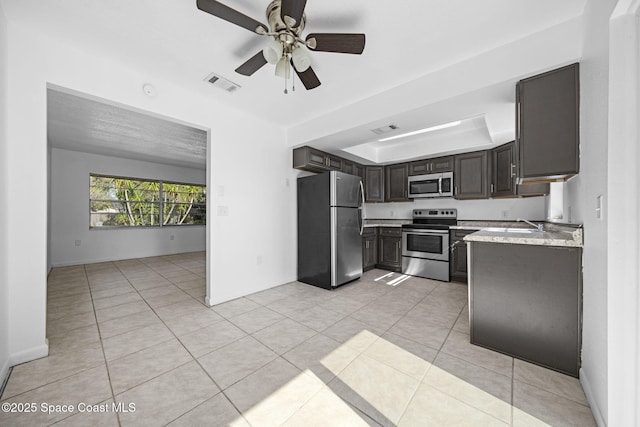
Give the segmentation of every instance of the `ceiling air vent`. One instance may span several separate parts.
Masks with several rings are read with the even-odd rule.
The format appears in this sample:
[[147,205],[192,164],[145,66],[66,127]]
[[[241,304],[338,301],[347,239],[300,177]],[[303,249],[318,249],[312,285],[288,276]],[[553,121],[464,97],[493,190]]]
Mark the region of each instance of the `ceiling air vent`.
[[214,86],[224,90],[230,93],[232,93],[239,89],[241,86],[221,76],[214,73],[209,74],[204,80]]
[[374,133],[378,135],[387,133],[392,131],[398,129],[398,126],[394,125],[395,124],[392,124],[385,126],[370,130]]

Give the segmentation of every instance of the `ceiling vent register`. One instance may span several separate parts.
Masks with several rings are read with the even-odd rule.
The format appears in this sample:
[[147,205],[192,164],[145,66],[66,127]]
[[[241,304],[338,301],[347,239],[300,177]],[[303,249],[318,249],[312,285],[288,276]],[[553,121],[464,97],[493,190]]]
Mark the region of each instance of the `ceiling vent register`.
[[398,126],[394,125],[395,124],[392,124],[385,126],[370,130],[374,133],[378,135],[393,131],[394,130],[398,129]]
[[232,93],[238,90],[241,86],[215,73],[210,73],[204,80],[214,86],[224,90],[227,92]]

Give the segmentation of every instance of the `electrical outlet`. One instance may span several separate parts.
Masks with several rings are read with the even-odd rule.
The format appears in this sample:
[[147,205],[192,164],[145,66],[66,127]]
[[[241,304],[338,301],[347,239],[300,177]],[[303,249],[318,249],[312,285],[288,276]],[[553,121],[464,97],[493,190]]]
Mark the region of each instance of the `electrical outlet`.
[[256,261],[257,265],[261,265],[263,261],[263,259],[261,255],[259,255],[256,257]]
[[502,219],[506,219],[508,216],[508,210],[502,210]]
[[174,235],[170,235],[169,240],[174,240],[175,238],[175,236]]
[[76,247],[81,246],[81,240],[75,240],[75,245]]
[[392,209],[390,212],[390,216],[393,217],[394,216],[394,212]]
[[217,209],[217,215],[220,216],[228,216],[228,206],[218,206]]

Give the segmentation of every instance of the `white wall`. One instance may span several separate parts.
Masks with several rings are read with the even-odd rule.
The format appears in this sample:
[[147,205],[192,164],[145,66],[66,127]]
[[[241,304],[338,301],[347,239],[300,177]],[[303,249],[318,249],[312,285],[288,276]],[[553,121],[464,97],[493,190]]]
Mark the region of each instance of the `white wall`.
[[640,124],[638,120],[640,113],[640,2],[636,0],[619,0],[610,23],[609,43],[610,57],[609,79],[608,188],[608,293],[607,297],[608,311],[607,337],[608,341],[608,385],[608,426],[640,426],[640,323],[640,249],[640,169]]
[[[186,252],[202,251],[206,250],[205,226],[182,226],[142,229],[89,229],[89,173],[200,184],[206,184],[206,170],[178,167],[113,157],[71,151],[53,148],[51,155],[51,231],[51,258],[53,266],[73,265]],[[76,240],[80,240],[80,246],[75,245]],[[173,234],[174,240],[169,239]]]
[[[33,28],[25,29],[8,23],[8,127],[6,160],[8,178],[4,185],[3,197],[14,205],[26,208],[7,210],[8,224],[6,243],[11,249],[4,257],[9,288],[9,350],[13,364],[45,355],[48,351],[45,340],[46,322],[47,222],[47,167],[46,92],[48,83],[176,119],[210,130],[210,145],[207,151],[208,172],[207,183],[213,194],[208,200],[209,214],[207,233],[209,302],[216,303],[295,280],[295,186],[286,184],[292,182],[291,153],[284,142],[284,130],[224,105],[225,96],[233,96],[203,84],[202,91],[189,92],[177,83],[166,81],[153,74],[153,70],[137,70],[87,49],[79,49],[38,33]],[[145,82],[152,82],[159,92],[155,98],[146,97],[141,88]],[[228,216],[215,216],[219,204],[228,207]]]
[[[580,62],[580,110],[580,174],[567,183],[568,204],[571,208],[573,221],[584,225],[583,280],[583,320],[581,381],[589,397],[592,409],[597,419],[601,422],[608,420],[607,391],[608,387],[607,372],[607,277],[608,262],[607,243],[607,150],[608,82],[609,46],[608,40],[609,18],[617,0],[591,0],[586,5],[584,17],[583,56]],[[596,219],[596,197],[603,195],[603,219]]]
[[542,220],[546,219],[545,208],[545,197],[493,199],[483,200],[456,200],[452,198],[432,199],[415,200],[414,202],[392,203],[377,204],[373,202],[365,205],[365,218],[370,219],[412,219],[412,209],[427,208],[457,208],[458,220],[514,220],[521,218],[532,220]]
[[[8,311],[9,307],[8,290],[9,285],[7,267],[7,257],[8,253],[7,236],[8,222],[5,217],[6,209],[1,209],[0,214],[0,388],[7,375],[9,367],[9,340]],[[7,23],[3,11],[0,5],[0,194],[8,194],[7,165],[7,51]]]

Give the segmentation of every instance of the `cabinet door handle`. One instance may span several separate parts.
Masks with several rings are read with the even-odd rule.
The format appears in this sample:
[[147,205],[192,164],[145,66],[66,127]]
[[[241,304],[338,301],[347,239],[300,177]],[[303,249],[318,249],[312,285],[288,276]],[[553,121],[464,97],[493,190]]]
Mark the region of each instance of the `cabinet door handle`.
[[512,178],[516,176],[515,169],[516,166],[513,162],[511,165],[511,176]]
[[491,185],[491,193],[494,193],[494,187],[495,189],[493,182]]

